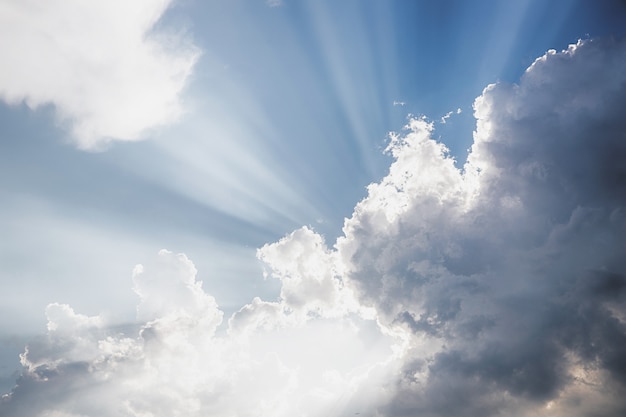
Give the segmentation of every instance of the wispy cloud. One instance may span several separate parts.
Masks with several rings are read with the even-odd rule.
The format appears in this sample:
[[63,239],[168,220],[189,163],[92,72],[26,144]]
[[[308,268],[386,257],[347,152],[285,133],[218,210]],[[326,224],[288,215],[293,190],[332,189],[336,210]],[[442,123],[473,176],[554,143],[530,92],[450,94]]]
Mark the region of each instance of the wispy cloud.
[[368,193],[345,222],[342,236],[330,247],[318,233],[306,227],[258,250],[258,257],[267,265],[267,276],[281,281],[278,300],[253,299],[220,327],[222,316],[215,299],[203,290],[190,259],[163,250],[155,261],[134,269],[134,289],[140,298],[137,323],[124,329],[108,327],[105,316],[87,317],[60,303],[48,306],[48,335],[30,344],[22,359],[26,369],[13,392],[1,399],[0,414],[15,417],[39,415],[231,415],[291,416],[305,410],[310,416],[337,416],[360,413],[389,416],[512,415],[520,416],[623,415],[626,411],[626,374],[623,347],[626,342],[626,205],[623,162],[626,153],[624,117],[626,70],[626,41],[589,40],[537,59],[517,85],[497,84],[488,86],[473,104],[478,127],[465,169],[458,170],[443,145],[432,138],[435,124],[423,118],[412,118],[403,134],[392,134],[387,151],[394,157],[387,176],[368,187]]
[[456,111],[450,111],[443,116],[441,117],[440,122],[442,124],[446,124],[448,119],[454,115],[456,114],[460,114],[462,113],[462,109],[458,107]]
[[109,140],[138,140],[148,129],[174,122],[180,115],[182,110],[179,96],[199,54],[199,49],[177,33],[153,29],[171,1],[158,2],[143,0],[130,4],[122,1],[71,2],[53,1],[37,4],[14,1],[3,2],[0,15],[0,47],[3,63],[0,73],[0,98],[10,104],[24,103],[32,109],[48,104],[54,105],[59,123],[70,130],[73,138],[79,147],[87,149],[96,148]]

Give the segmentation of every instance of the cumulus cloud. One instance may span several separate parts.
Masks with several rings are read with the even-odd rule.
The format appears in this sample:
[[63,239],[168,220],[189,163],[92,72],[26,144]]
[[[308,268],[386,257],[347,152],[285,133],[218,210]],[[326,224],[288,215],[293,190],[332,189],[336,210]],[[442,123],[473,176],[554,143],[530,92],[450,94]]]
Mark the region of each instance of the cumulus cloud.
[[182,110],[179,96],[199,54],[199,50],[181,34],[154,28],[171,1],[104,1],[86,2],[61,0],[41,2],[10,0],[0,4],[0,51],[3,63],[0,73],[0,98],[13,106],[24,102],[31,110],[52,103],[60,124],[68,128],[78,146],[86,149],[95,148],[110,140],[138,140],[149,129],[176,121]]
[[103,317],[86,317],[61,304],[48,306],[48,335],[30,344],[21,358],[26,370],[13,391],[1,400],[0,415],[23,416],[297,415],[316,416],[364,415],[389,416],[613,416],[626,414],[626,164],[626,40],[586,40],[559,52],[550,51],[533,63],[516,85],[498,84],[488,86],[474,104],[477,127],[471,152],[462,170],[457,169],[445,146],[432,138],[435,124],[424,118],[412,118],[403,132],[391,135],[387,151],[395,158],[386,177],[368,187],[368,194],[345,222],[342,236],[330,247],[318,233],[306,227],[258,250],[258,256],[267,266],[266,277],[281,280],[280,298],[268,301],[256,298],[231,317],[222,330],[219,326],[222,316],[213,298],[202,290],[190,260],[163,250],[153,268],[135,267],[134,288],[139,296],[138,323],[125,329],[111,328]]
[[[616,415],[624,412],[624,367],[626,356],[619,347],[626,338],[624,296],[626,277],[625,169],[626,127],[622,111],[626,102],[626,41],[596,40],[576,43],[560,53],[551,51],[536,61],[526,72],[518,85],[495,84],[487,87],[474,104],[477,127],[468,161],[462,172],[455,169],[443,146],[429,138],[433,125],[424,120],[411,120],[406,136],[392,138],[390,149],[396,159],[383,182],[370,186],[368,197],[357,205],[353,218],[347,220],[337,248],[360,300],[375,308],[385,324],[404,324],[414,339],[406,356],[406,374],[399,379],[396,399],[383,408],[386,415],[565,415]],[[590,403],[580,404],[587,397],[593,399]]]
[[[287,266],[277,257],[287,241],[302,245],[307,250],[320,243],[316,234],[304,228],[280,243],[266,247],[262,256],[276,267],[276,275],[281,279],[292,273],[302,273],[305,288],[316,293],[314,302],[299,302],[288,297],[275,302],[254,300],[231,317],[225,330],[217,330],[223,316],[214,299],[203,291],[192,262],[184,255],[162,250],[157,258],[146,266],[138,265],[133,272],[134,291],[138,294],[137,322],[123,326],[113,326],[102,316],[89,317],[75,312],[69,305],[53,304],[47,307],[48,335],[30,343],[21,358],[25,371],[12,392],[1,399],[0,416],[195,416],[218,415],[292,416],[305,409],[308,415],[327,415],[339,412],[349,406],[356,387],[369,387],[385,370],[397,338],[382,333],[375,320],[350,313],[339,314],[341,289],[322,289],[326,275],[318,276],[313,264],[296,271],[298,262]],[[367,406],[370,400],[359,399],[355,404]],[[327,259],[315,259],[323,269]],[[298,314],[305,310],[316,314]]]

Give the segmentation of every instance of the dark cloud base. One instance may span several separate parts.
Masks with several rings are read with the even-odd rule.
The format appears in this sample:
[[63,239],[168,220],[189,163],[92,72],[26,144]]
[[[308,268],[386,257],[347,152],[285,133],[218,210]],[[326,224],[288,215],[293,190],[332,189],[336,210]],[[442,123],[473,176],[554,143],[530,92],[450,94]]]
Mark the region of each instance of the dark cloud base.
[[[560,53],[551,51],[536,61],[526,72],[518,85],[491,84],[476,101],[477,132],[463,175],[452,170],[445,150],[426,137],[432,127],[424,121],[412,121],[408,133],[390,146],[397,160],[384,182],[371,188],[369,197],[360,203],[338,244],[350,269],[348,275],[364,301],[375,306],[389,323],[402,323],[413,333],[416,347],[426,339],[441,343],[438,352],[427,356],[418,348],[406,360],[420,366],[404,368],[406,377],[398,381],[398,394],[382,414],[395,416],[504,415],[526,415],[538,408],[545,415],[615,416],[626,413],[625,391],[626,337],[626,187],[626,41],[611,39],[583,41]],[[586,396],[603,398],[587,404]]]

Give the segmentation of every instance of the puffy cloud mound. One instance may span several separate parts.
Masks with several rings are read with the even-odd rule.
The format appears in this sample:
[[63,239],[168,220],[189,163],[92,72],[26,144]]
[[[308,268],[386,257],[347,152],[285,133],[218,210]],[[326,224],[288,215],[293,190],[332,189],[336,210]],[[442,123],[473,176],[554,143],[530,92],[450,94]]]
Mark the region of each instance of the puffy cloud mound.
[[385,179],[368,187],[368,196],[358,204],[334,247],[328,247],[321,236],[306,227],[260,249],[257,256],[267,264],[268,275],[281,281],[280,299],[274,301],[255,299],[233,315],[223,330],[219,326],[222,315],[212,297],[204,293],[188,258],[164,251],[154,268],[135,268],[134,287],[140,298],[137,324],[124,329],[111,328],[102,317],[86,317],[61,304],[48,307],[48,335],[30,345],[22,357],[26,370],[13,391],[0,402],[1,416],[199,416],[204,415],[335,416],[360,414],[382,416],[614,416],[626,413],[626,157],[626,42],[607,39],[580,42],[561,52],[550,51],[530,66],[517,85],[491,84],[475,102],[477,127],[467,164],[459,171],[444,146],[431,138],[434,124],[423,118],[411,119],[403,133],[392,135],[387,151],[395,158]]
[[[299,314],[288,299],[271,303],[256,299],[230,318],[228,329],[218,330],[223,315],[213,298],[202,290],[194,265],[186,256],[162,250],[157,259],[147,266],[138,265],[133,272],[134,289],[140,299],[137,310],[137,323],[114,327],[102,316],[88,317],[74,312],[70,306],[55,303],[47,307],[48,334],[28,346],[21,359],[25,369],[15,388],[0,401],[0,416],[25,417],[183,416],[188,417],[213,415],[226,416],[254,415],[271,417],[292,416],[305,409],[311,415],[331,415],[351,404],[367,404],[370,399],[352,399],[356,387],[369,387],[386,372],[384,365],[390,362],[395,338],[382,333],[374,320],[354,314],[337,314],[341,303],[313,303],[308,307],[298,304],[298,309],[315,312],[315,315]],[[292,235],[293,240],[316,240],[318,236],[305,229]],[[336,300],[345,296],[335,293]],[[316,278],[303,276],[304,281]]]
[[0,70],[0,98],[10,104],[24,103],[32,109],[48,104],[53,104],[60,122],[69,128],[78,146],[85,149],[95,148],[110,140],[138,140],[148,129],[175,121],[182,112],[178,97],[199,54],[198,49],[178,34],[155,30],[154,26],[171,1],[91,1],[87,2],[58,0],[42,2],[11,0],[0,3],[0,48],[3,64]]
[[625,414],[626,338],[626,173],[626,41],[594,40],[576,44],[561,52],[550,51],[529,67],[518,85],[490,84],[474,104],[477,127],[471,152],[463,172],[456,170],[444,147],[429,138],[433,125],[423,120],[411,120],[406,136],[393,136],[389,149],[396,158],[386,179],[370,187],[368,197],[357,205],[353,218],[349,219],[336,246],[360,300],[376,309],[386,325],[403,325],[413,335],[395,399],[381,409],[383,414],[396,416],[497,415],[616,415]]

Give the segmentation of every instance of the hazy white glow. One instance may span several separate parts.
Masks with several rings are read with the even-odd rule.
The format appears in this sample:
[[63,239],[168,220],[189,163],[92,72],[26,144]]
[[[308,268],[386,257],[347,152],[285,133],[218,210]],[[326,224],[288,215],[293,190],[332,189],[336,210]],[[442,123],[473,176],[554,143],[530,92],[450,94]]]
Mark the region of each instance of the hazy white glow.
[[[57,376],[72,373],[83,380],[82,397],[65,403],[64,398],[72,393],[73,387],[61,387],[57,404],[45,411],[81,415],[98,401],[98,409],[89,415],[109,416],[122,405],[122,415],[134,416],[145,415],[254,415],[272,417],[290,417],[305,409],[308,416],[338,415],[345,409],[369,405],[383,396],[380,386],[397,364],[397,354],[392,348],[398,341],[382,332],[374,320],[345,312],[337,314],[335,299],[326,299],[330,304],[304,306],[310,314],[293,314],[293,303],[286,299],[273,303],[255,300],[230,319],[227,333],[215,334],[223,316],[213,298],[202,290],[193,263],[184,255],[162,250],[154,263],[135,266],[133,274],[134,290],[139,295],[138,324],[123,333],[113,331],[104,317],[81,315],[65,304],[52,304],[47,307],[48,331],[47,338],[31,343],[22,357],[22,363],[28,370],[31,387],[46,392]],[[326,268],[329,260],[310,258],[310,269],[299,272],[306,281],[317,268]],[[266,248],[266,259],[282,278],[284,258],[275,258]],[[300,244],[296,240],[315,238],[312,233],[304,230],[278,245]],[[355,394],[368,389],[373,393],[365,399]],[[308,291],[308,283],[301,290]]]

